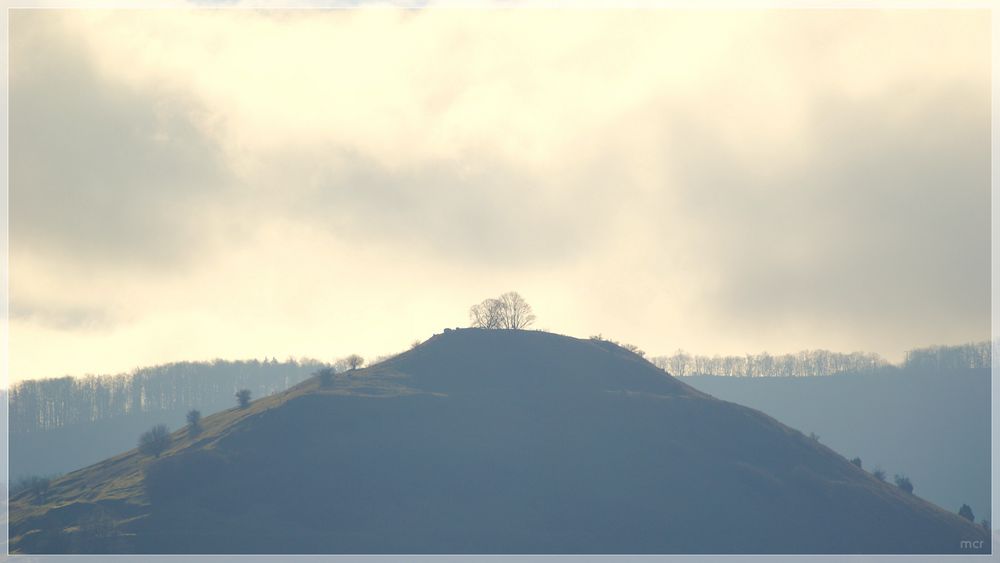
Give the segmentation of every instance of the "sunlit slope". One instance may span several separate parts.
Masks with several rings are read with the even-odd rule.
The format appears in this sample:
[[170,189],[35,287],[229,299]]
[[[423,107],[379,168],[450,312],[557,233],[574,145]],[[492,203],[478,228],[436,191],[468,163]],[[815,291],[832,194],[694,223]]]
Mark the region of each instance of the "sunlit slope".
[[385,363],[338,377],[332,388],[320,388],[315,379],[241,409],[206,416],[203,432],[195,438],[177,431],[175,446],[157,460],[130,452],[60,478],[42,503],[27,494],[13,500],[11,529],[13,549],[25,552],[105,551],[216,553],[758,553],[971,552],[960,543],[987,540],[981,528],[872,477],[822,445],[756,411],[706,396],[613,344],[529,331],[466,330],[449,331]]

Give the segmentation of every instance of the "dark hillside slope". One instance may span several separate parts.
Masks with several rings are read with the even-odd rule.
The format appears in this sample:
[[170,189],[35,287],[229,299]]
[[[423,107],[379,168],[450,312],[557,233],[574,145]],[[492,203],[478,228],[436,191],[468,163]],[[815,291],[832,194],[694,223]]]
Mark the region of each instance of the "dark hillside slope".
[[848,457],[860,456],[866,469],[881,467],[891,475],[901,473],[910,477],[918,495],[955,512],[963,504],[970,505],[978,519],[991,520],[991,403],[990,371],[986,369],[893,369],[871,373],[847,374],[819,377],[740,377],[694,376],[679,379],[718,398],[761,410],[781,422],[806,433],[815,432],[825,444]]
[[986,541],[983,529],[869,476],[832,451],[756,411],[706,396],[615,345],[537,332],[468,330],[447,332],[394,359],[338,378],[333,388],[320,388],[314,379],[242,410],[227,410],[205,418],[205,431],[194,439],[177,432],[177,444],[158,461],[130,452],[58,479],[44,501],[25,494],[15,498],[11,511],[12,548],[21,552],[98,551],[241,553],[857,553],[962,552],[961,541]]

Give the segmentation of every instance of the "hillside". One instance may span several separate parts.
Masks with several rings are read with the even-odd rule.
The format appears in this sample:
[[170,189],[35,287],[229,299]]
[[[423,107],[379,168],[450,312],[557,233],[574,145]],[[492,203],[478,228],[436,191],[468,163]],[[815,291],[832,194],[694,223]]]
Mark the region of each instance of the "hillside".
[[227,361],[217,360],[212,362],[181,362],[139,369],[127,374],[22,381],[13,385],[10,393],[9,472],[13,482],[30,475],[49,475],[67,472],[96,462],[134,446],[139,433],[160,422],[173,429],[183,424],[188,410],[197,409],[208,414],[234,405],[233,391],[242,388],[250,389],[255,397],[262,397],[283,390],[310,377],[312,372],[325,365],[315,361]]
[[860,456],[866,469],[880,467],[890,474],[901,473],[910,477],[918,495],[954,512],[963,504],[970,504],[978,519],[991,520],[991,439],[990,370],[947,367],[929,367],[887,368],[870,373],[854,374],[848,373],[822,377],[733,377],[693,376],[680,379],[698,389],[719,398],[763,411],[783,423],[807,433],[816,432],[823,443],[848,457]]
[[[986,532],[953,514],[872,477],[833,451],[757,411],[706,396],[616,345],[538,332],[467,330],[448,331],[389,361],[339,377],[329,389],[312,379],[239,410],[231,409],[206,417],[199,436],[176,431],[174,446],[158,460],[130,451],[57,479],[42,500],[27,492],[11,499],[11,550],[24,553],[86,552],[295,553],[960,553],[988,549]],[[961,549],[962,542],[983,542],[978,550]]]

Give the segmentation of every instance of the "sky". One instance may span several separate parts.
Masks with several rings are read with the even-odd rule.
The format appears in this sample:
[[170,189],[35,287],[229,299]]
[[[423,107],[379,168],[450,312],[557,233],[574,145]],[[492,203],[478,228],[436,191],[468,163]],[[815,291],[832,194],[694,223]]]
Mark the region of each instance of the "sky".
[[169,361],[300,356],[330,360],[355,352],[368,357],[397,352],[448,327],[467,326],[469,306],[508,290],[519,291],[534,308],[537,328],[582,337],[598,334],[637,345],[655,356],[681,349],[700,354],[783,353],[806,349],[877,352],[894,361],[914,347],[989,339],[990,20],[988,12],[899,10],[700,11],[659,9],[464,9],[434,6],[418,10],[14,10],[10,13],[9,230],[9,378],[18,379],[120,372]]

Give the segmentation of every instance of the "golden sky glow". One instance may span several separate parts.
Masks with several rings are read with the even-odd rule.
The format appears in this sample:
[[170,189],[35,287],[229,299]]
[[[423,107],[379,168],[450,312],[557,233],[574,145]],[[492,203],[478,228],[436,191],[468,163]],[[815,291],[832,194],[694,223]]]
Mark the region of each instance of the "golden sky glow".
[[383,8],[335,11],[153,10],[14,11],[11,15],[11,316],[10,379],[117,372],[165,361],[295,355],[331,359],[355,352],[368,356],[398,351],[449,326],[466,325],[469,304],[514,289],[534,306],[540,328],[578,336],[602,333],[661,355],[682,348],[699,353],[786,352],[806,348],[876,351],[896,360],[907,347],[988,339],[989,14],[985,12],[889,11],[464,10],[444,7],[409,11]]

